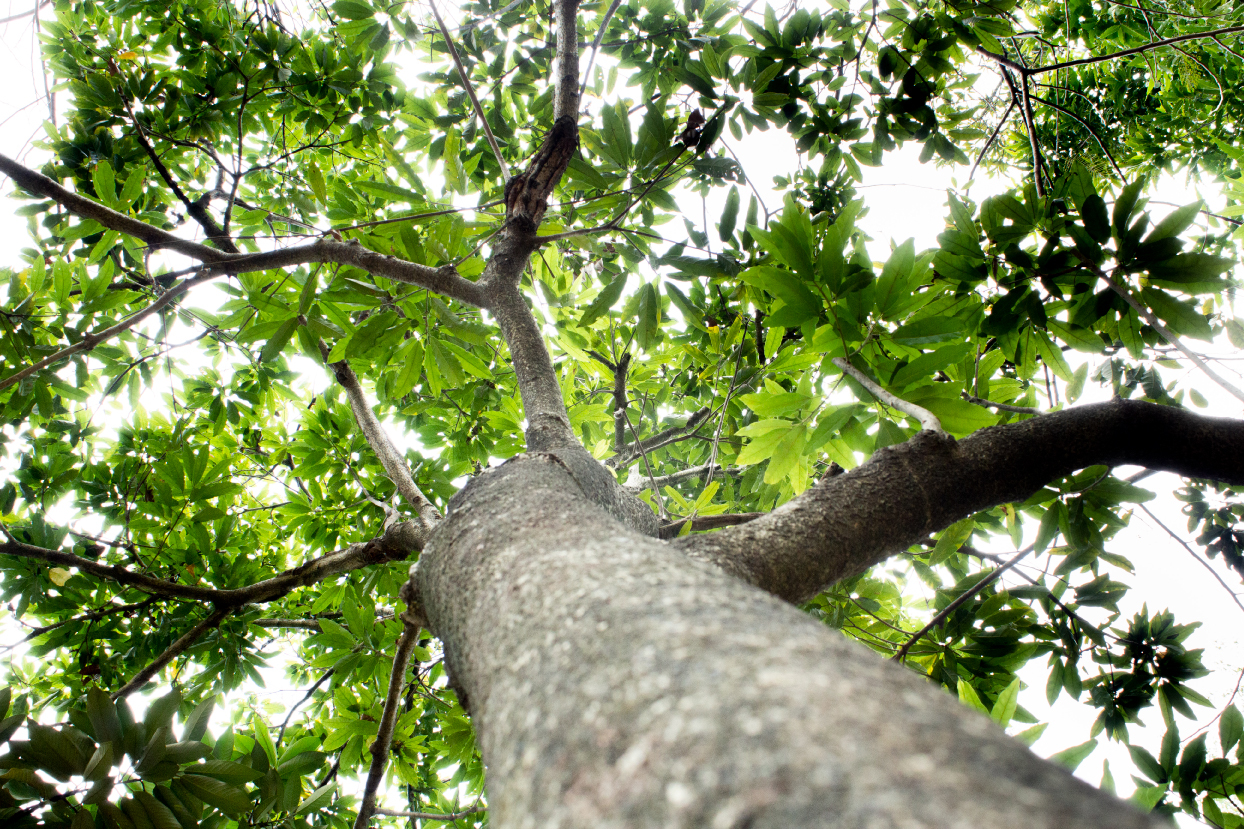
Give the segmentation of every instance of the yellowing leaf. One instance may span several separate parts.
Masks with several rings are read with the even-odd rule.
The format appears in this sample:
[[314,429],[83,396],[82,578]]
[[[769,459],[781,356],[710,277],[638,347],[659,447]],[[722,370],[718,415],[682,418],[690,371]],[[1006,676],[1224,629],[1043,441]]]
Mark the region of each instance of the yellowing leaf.
[[71,576],[71,572],[65,568],[56,567],[49,570],[49,578],[56,586],[61,587],[68,581]]

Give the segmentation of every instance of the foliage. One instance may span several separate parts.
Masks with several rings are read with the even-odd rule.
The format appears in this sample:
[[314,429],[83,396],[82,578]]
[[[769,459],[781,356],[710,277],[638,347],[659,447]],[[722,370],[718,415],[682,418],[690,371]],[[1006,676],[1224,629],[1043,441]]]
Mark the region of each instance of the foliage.
[[[721,514],[766,512],[919,428],[832,362],[844,357],[892,394],[928,410],[956,437],[1076,402],[1091,377],[1121,396],[1202,407],[1203,393],[1175,376],[1171,338],[1244,340],[1230,307],[1232,238],[1219,228],[1244,212],[1238,139],[1242,61],[1230,47],[1240,12],[1216,1],[1147,11],[1117,3],[890,3],[744,12],[721,0],[631,2],[580,12],[588,38],[601,27],[601,56],[588,76],[581,144],[541,228],[544,234],[597,228],[542,247],[524,286],[542,321],[575,431],[658,511],[674,533]],[[5,455],[3,595],[29,636],[2,695],[0,818],[12,826],[346,825],[356,806],[341,780],[360,776],[381,719],[408,561],[385,557],[263,600],[232,605],[219,596],[383,536],[401,515],[392,483],[325,362],[357,371],[386,425],[405,437],[414,483],[442,508],[467,477],[524,449],[516,376],[490,318],[465,303],[349,265],[318,261],[218,278],[102,342],[89,339],[183,284],[187,263],[43,198],[23,203],[33,241],[6,273],[0,332],[4,379],[52,355],[52,363],[0,389]],[[57,0],[44,48],[70,117],[47,127],[45,174],[112,209],[177,233],[199,232],[252,253],[326,236],[474,279],[500,220],[505,181],[441,33],[412,6],[343,0],[308,11],[248,3]],[[1179,721],[1207,702],[1190,684],[1205,673],[1185,625],[1160,612],[1119,618],[1129,560],[1106,546],[1151,493],[1101,467],[1054,482],[1026,501],[969,516],[907,555],[905,576],[886,568],[836,585],[807,605],[810,613],[919,671],[1003,724],[1036,722],[1020,701],[1020,669],[1048,660],[1047,700],[1067,694],[1101,711],[1087,742],[1058,756],[1073,767],[1105,736],[1123,742],[1156,699],[1167,732],[1159,748],[1131,744],[1140,804],[1237,828],[1242,716],[1233,704],[1221,711],[1218,751],[1201,735],[1181,745]],[[505,158],[519,170],[552,124],[552,32],[538,5],[480,0],[451,35]],[[390,798],[417,812],[461,813],[483,790],[468,718],[446,686],[436,642],[420,641],[392,741]],[[1014,191],[978,202],[952,192],[938,250],[917,251],[909,239],[876,263],[856,222],[867,208],[854,186],[902,142],[922,143],[922,161],[984,165],[1016,176]],[[781,206],[762,203],[729,142],[768,128],[787,130],[803,154]],[[1147,175],[1177,167],[1223,177],[1232,205],[1205,229],[1196,203],[1153,223],[1144,198]],[[1239,493],[1192,480],[1179,493],[1209,555],[1241,571]],[[120,692],[142,667],[171,652],[157,679],[171,689],[136,719]],[[1042,567],[984,585],[999,538],[1040,557]],[[269,706],[263,688],[280,671],[308,693],[296,711]],[[679,211],[689,197],[712,194],[725,202],[715,228]],[[1068,56],[1104,55],[1190,34],[1176,46],[1045,71]],[[203,593],[122,582],[84,569],[83,559]],[[980,73],[1002,66],[1004,98],[981,94]],[[693,140],[678,140],[696,110],[707,120]],[[927,606],[907,589],[918,578],[935,598]],[[934,613],[941,623],[916,642],[910,637]],[[77,561],[19,551],[72,552]],[[229,712],[208,720],[222,694]]]

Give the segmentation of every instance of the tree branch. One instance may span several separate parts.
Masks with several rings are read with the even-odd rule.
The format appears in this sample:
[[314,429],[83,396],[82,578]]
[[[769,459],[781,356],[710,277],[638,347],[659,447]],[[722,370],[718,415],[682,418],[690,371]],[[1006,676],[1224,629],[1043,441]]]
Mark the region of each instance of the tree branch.
[[[646,453],[690,437],[698,430],[708,418],[712,410],[706,405],[691,415],[685,424],[669,428],[649,437],[623,446],[619,453],[605,461],[606,466],[615,468],[624,467]],[[617,422],[616,409],[615,414],[615,431]],[[625,416],[625,409],[621,409]]]
[[384,774],[405,681],[405,674],[414,648],[418,641],[421,626],[407,622],[397,644],[386,698],[376,738],[370,749],[372,758],[358,815],[354,824],[354,829],[365,829],[375,811],[376,795]]
[[1009,117],[1014,108],[1015,104],[1013,96],[1004,114],[992,132],[989,138],[978,156],[971,169],[968,179],[970,181],[974,178],[975,172],[988,151],[993,144]]
[[880,401],[914,418],[920,423],[923,430],[943,433],[940,421],[928,410],[900,399],[886,390],[842,357],[835,357],[831,362],[862,385]]
[[1139,401],[1116,399],[1109,402],[1082,406],[984,430],[958,441],[940,433],[925,430],[903,444],[880,450],[865,464],[849,472],[825,479],[775,512],[747,524],[714,533],[681,538],[671,543],[694,557],[711,562],[754,585],[795,603],[803,601],[835,582],[857,574],[965,516],[1002,503],[1022,500],[1053,480],[1090,465],[1135,465],[1232,483],[1244,483],[1244,421],[1200,416],[1184,410]]
[[626,410],[629,403],[627,393],[627,373],[632,356],[628,350],[620,357],[614,371],[614,407],[613,411],[614,423],[614,448],[616,453],[621,453],[626,445],[626,433],[628,420]]
[[83,572],[157,596],[190,600],[234,608],[247,604],[265,603],[281,597],[300,587],[311,585],[329,577],[377,563],[403,559],[420,548],[414,546],[422,536],[422,528],[413,521],[395,523],[380,537],[330,553],[247,587],[225,590],[181,584],[94,561],[70,553],[38,547],[11,539],[0,544],[0,554],[33,559],[68,567],[74,567]]
[[1043,414],[1039,408],[1018,406],[994,402],[989,400],[972,395],[963,390],[961,397],[968,402],[982,407],[998,409],[998,410],[1016,413],[1038,415]]
[[180,637],[162,653],[140,671],[120,689],[112,695],[113,700],[120,699],[141,688],[160,670],[175,658],[185,652],[207,631],[215,628],[231,613],[235,610],[237,606],[222,606],[216,608],[211,614]]
[[1178,349],[1205,374],[1213,380],[1221,387],[1244,403],[1244,392],[1239,389],[1217,373],[1202,359],[1183,344],[1182,340],[1172,332],[1146,307],[1137,301],[1128,290],[1099,269],[1097,274],[1132,308],[1171,345]]
[[114,324],[104,329],[84,335],[80,341],[54,353],[25,368],[19,370],[0,381],[0,392],[8,388],[50,366],[54,365],[75,354],[91,350],[101,343],[133,327],[143,320],[158,312],[190,289],[218,277],[220,273],[207,272],[187,279],[171,287],[151,304]]
[[487,807],[477,805],[464,810],[447,814],[391,810],[376,808],[374,814],[379,815],[421,820],[453,821],[467,816],[485,811]]
[[578,53],[577,22],[578,0],[559,0],[555,5],[554,11],[557,21],[557,32],[556,53],[557,75],[555,80],[554,109],[553,115],[555,121],[567,116],[577,121],[578,109],[579,58]]
[[755,513],[740,513],[697,516],[676,520],[661,526],[659,538],[670,539],[678,537],[683,527],[690,521],[691,531],[698,532],[709,531],[726,527],[744,524],[762,517],[768,513],[753,512]]
[[990,584],[994,582],[1031,552],[1035,545],[1030,545],[1010,558],[1001,566],[987,574],[957,597],[938,613],[923,627],[911,636],[890,659],[902,663],[905,659],[911,647],[933,629],[943,624],[952,613],[965,603],[976,596]]
[[744,470],[739,468],[723,468],[714,463],[707,463],[665,475],[647,479],[643,483],[634,486],[628,485],[624,488],[637,493],[649,488],[678,483],[683,481],[710,475],[715,471],[722,474],[736,477],[741,475]]
[[1070,117],[1086,129],[1109,160],[1117,175],[1122,179],[1124,175],[1121,167],[1106,146],[1103,140],[1089,124],[1073,112],[1050,100],[1033,95],[1034,99]]
[[311,244],[255,254],[233,254],[187,240],[121,213],[66,189],[51,179],[0,154],[0,172],[8,175],[20,186],[30,192],[53,200],[78,217],[95,221],[103,227],[134,237],[150,247],[168,249],[212,266],[212,275],[256,271],[322,262],[352,265],[373,274],[401,282],[414,284],[478,307],[484,305],[482,294],[477,284],[458,275],[454,266],[434,267],[413,263],[369,250],[356,241],[344,242],[323,238]]
[[1167,527],[1143,502],[1140,507],[1153,521],[1175,541],[1183,547],[1187,553],[1195,559],[1201,566],[1205,568],[1227,593],[1239,608],[1244,612],[1244,605],[1238,595],[1213,567],[1203,558],[1184,540]]
[[[405,502],[416,511],[422,534],[418,542],[420,550],[441,518],[440,513],[414,482],[408,465],[376,417],[366,398],[357,376],[345,360],[328,364],[338,382],[346,392],[353,413],[360,430]],[[319,346],[326,363],[329,351],[322,341]]]
[[498,143],[486,118],[466,70],[434,0],[429,0],[433,14],[440,28],[449,51],[481,125],[485,133],[488,142],[499,164],[503,180],[508,181],[510,177],[509,167],[501,152]]
[[1144,45],[1103,55],[1060,62],[1038,67],[1027,67],[1002,55],[988,51],[983,47],[977,47],[976,52],[993,60],[1003,66],[1009,67],[1022,75],[1031,76],[1073,67],[1091,65],[1147,52],[1164,46],[1187,41],[1202,39],[1215,39],[1219,36],[1244,31],[1244,25],[1201,32],[1190,33],[1149,43]]

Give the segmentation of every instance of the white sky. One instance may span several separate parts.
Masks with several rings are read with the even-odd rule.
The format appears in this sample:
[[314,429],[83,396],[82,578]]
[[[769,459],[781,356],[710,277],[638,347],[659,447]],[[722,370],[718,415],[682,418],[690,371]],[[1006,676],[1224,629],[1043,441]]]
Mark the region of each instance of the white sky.
[[[1179,622],[1205,622],[1189,644],[1206,649],[1205,663],[1215,674],[1194,686],[1220,707],[1230,696],[1244,668],[1244,654],[1239,633],[1244,614],[1212,576],[1138,509],[1129,528],[1118,536],[1110,549],[1131,558],[1138,570],[1134,576],[1117,572],[1114,577],[1133,587],[1123,604],[1123,623],[1147,601],[1150,612],[1170,607]],[[869,246],[875,260],[887,257],[890,242],[915,237],[917,250],[936,246],[936,237],[944,228],[946,188],[955,184],[952,172],[965,177],[967,169],[947,170],[919,164],[917,145],[888,154],[883,168],[865,168],[868,178],[860,190],[871,212],[858,224],[875,239]],[[30,17],[0,27],[0,90],[0,153],[23,159],[47,115]],[[1046,756],[1084,741],[1097,710],[1070,702],[1065,693],[1051,711],[1044,703],[1045,662],[1041,659],[1023,674],[1033,687],[1021,697],[1021,703],[1050,727],[1033,749]],[[771,210],[781,207],[781,196],[772,188],[772,176],[789,173],[795,158],[792,142],[781,132],[772,130],[736,141],[726,135]],[[1101,780],[1102,760],[1109,758],[1121,796],[1132,791],[1126,749],[1102,739],[1096,752],[1082,764],[1077,774],[1095,784]],[[13,217],[11,202],[0,202],[0,266],[19,266],[17,250],[26,244],[26,220]],[[1162,180],[1150,195],[1153,202],[1188,203],[1203,195],[1213,210],[1224,202],[1211,184],[1196,193],[1179,181]],[[1197,375],[1188,379],[1211,400],[1207,413],[1235,417],[1242,416],[1240,403]],[[1178,502],[1166,494],[1148,505],[1168,527],[1181,534],[1186,526]],[[1158,723],[1158,728],[1132,729],[1132,740],[1156,752],[1161,733],[1157,706],[1146,710],[1146,721]],[[1007,188],[1001,183],[978,175],[970,194],[978,200]],[[1167,494],[1177,485],[1175,476],[1164,474],[1146,480],[1140,485]],[[0,18],[28,10],[33,0],[2,0]],[[713,224],[721,214],[721,192],[708,205],[708,218]],[[1225,363],[1222,370],[1233,382],[1244,384],[1235,363]],[[1082,400],[1103,399],[1109,392],[1089,385]],[[1233,587],[1239,582],[1216,561],[1212,565]],[[1181,721],[1181,734],[1186,738],[1193,736],[1197,728]],[[1225,353],[1230,348],[1217,342],[1202,352]],[[1216,709],[1195,709],[1204,722],[1216,714]],[[274,677],[269,690],[285,686],[284,677]],[[301,689],[289,689],[290,702],[302,694]],[[12,191],[6,180],[0,187],[0,194]],[[1216,732],[1210,738],[1211,753],[1217,745]],[[1154,204],[1158,216],[1168,208]],[[688,215],[699,216],[699,204]]]

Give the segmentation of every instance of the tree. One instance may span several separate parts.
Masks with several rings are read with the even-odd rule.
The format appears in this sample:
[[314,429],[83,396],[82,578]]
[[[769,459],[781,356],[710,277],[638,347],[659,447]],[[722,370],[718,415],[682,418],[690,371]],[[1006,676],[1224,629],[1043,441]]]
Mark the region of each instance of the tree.
[[[363,825],[393,818],[505,826],[1156,826],[1178,807],[1220,826],[1239,827],[1239,709],[1222,709],[1218,752],[1178,734],[1204,667],[1170,613],[1118,619],[1127,559],[1105,547],[1146,493],[1117,466],[1174,471],[1207,555],[1240,572],[1244,422],[1193,413],[1202,393],[1162,377],[1172,358],[1189,360],[1214,385],[1244,396],[1183,340],[1244,337],[1231,313],[1230,244],[1240,207],[1238,13],[1225,5],[915,4],[755,13],[721,2],[473,5],[458,29],[405,7],[344,0],[305,13],[268,3],[59,1],[44,28],[49,69],[72,97],[64,122],[49,124],[41,173],[1,156],[0,169],[26,194],[33,241],[9,279],[0,321],[1,393],[11,474],[2,488],[4,590],[40,670],[15,665],[0,700],[0,813],[11,826]],[[861,167],[914,140],[925,158],[1017,171],[1016,191],[979,203],[953,192],[939,250],[918,253],[908,241],[874,265],[856,228]],[[1036,756],[999,727],[1026,720],[1017,671],[1048,657],[1048,694],[1083,696],[1101,712],[1089,741],[1060,758],[1073,767],[1104,734],[1118,741],[1156,699],[1167,729],[1160,747],[1131,746],[1141,786],[1131,807]],[[725,136],[784,127],[804,153],[781,208],[762,203]],[[1198,230],[1199,203],[1149,222],[1144,177],[1179,166],[1221,178],[1233,202]],[[260,695],[237,696],[281,652],[307,693],[278,723]],[[679,212],[673,190],[726,193],[717,228],[687,216],[682,242],[657,231]],[[936,594],[926,626],[897,578],[869,568],[898,556]],[[1113,393],[1109,402],[1078,405],[1090,364]],[[166,689],[137,720],[126,699],[152,682]],[[975,91],[979,66],[998,66],[1000,99]],[[227,722],[209,723],[218,694],[236,691]],[[1008,535],[1017,552],[1002,559],[980,545]],[[337,789],[367,766],[361,800]],[[1026,574],[1023,557],[1045,556],[1051,567]]]

